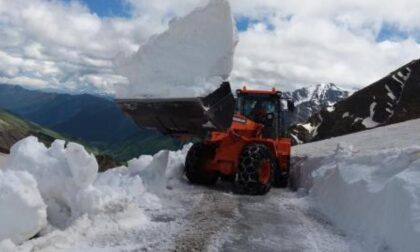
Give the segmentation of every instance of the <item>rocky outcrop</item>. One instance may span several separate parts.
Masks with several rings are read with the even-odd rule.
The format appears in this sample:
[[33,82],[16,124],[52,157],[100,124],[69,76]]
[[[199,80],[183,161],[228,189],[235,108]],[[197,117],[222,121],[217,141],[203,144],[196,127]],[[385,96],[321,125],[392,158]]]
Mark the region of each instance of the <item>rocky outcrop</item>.
[[298,124],[290,128],[289,131],[295,143],[301,143],[319,140],[343,135],[381,126],[400,122],[420,117],[420,60],[415,60],[392,72],[387,76],[364,88],[356,92],[348,98],[335,104],[333,108],[323,110],[309,118],[307,122],[303,124]]
[[339,87],[332,83],[326,84],[318,84],[311,86],[298,89],[292,92],[285,92],[284,95],[293,101],[295,105],[295,112],[289,119],[289,125],[294,125],[300,123],[305,122],[313,115],[319,112],[323,109],[330,109],[336,103],[348,97],[350,92]]

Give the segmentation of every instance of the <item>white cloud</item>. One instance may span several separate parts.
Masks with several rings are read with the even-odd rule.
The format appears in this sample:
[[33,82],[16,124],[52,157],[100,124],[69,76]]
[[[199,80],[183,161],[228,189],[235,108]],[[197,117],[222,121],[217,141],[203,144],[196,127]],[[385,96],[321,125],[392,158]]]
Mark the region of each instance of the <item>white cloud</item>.
[[276,28],[273,32],[262,28],[259,24],[240,34],[240,42],[237,48],[235,64],[234,80],[239,81],[238,86],[246,83],[259,86],[266,84],[271,86],[276,84],[288,90],[300,85],[308,85],[319,82],[334,82],[347,88],[360,87],[368,84],[387,74],[392,70],[406,63],[420,55],[420,45],[411,39],[397,42],[384,41],[380,42],[375,42],[375,36],[367,35],[361,30],[354,31],[344,28],[328,19],[315,17],[301,17],[288,20],[276,19],[271,20]]
[[[248,30],[239,34],[240,41],[237,48],[232,83],[237,87],[246,84],[259,87],[275,85],[287,89],[319,82],[334,82],[345,87],[359,87],[369,84],[399,66],[415,58],[419,58],[420,47],[414,36],[420,30],[418,0],[385,1],[373,0],[368,1],[354,0],[287,1],[283,0],[230,0],[236,16],[249,17],[262,21],[253,24]],[[113,72],[112,59],[119,53],[133,52],[153,34],[163,31],[172,17],[184,15],[196,7],[204,5],[208,0],[123,0],[132,6],[131,18],[100,18],[81,3],[75,1],[67,2],[55,0],[0,0],[0,82],[28,85],[32,87],[49,88],[68,91],[113,92],[116,83],[125,81]],[[389,24],[410,36],[395,41],[377,41],[376,39],[384,24]],[[270,30],[266,27],[270,22]]]
[[69,91],[112,92],[114,83],[112,81],[120,81],[120,77],[113,77],[112,61],[118,53],[132,52],[160,27],[152,27],[140,18],[127,19],[119,18],[107,18],[103,19],[92,13],[84,6],[78,2],[65,3],[60,1],[32,0],[31,1],[19,0],[14,1],[0,0],[0,81],[17,85],[19,80],[25,80],[19,84],[34,87],[46,88]]

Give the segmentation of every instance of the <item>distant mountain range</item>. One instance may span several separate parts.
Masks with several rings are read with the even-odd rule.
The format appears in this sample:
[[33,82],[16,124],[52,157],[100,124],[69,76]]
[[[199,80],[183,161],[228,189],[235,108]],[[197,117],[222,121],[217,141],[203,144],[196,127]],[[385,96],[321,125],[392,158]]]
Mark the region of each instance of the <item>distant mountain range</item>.
[[[30,134],[36,135],[45,142],[50,142],[55,138],[69,138],[85,143],[111,155],[119,161],[125,161],[142,154],[152,154],[162,149],[175,149],[180,147],[180,143],[171,138],[163,136],[153,130],[139,129],[128,117],[124,116],[112,100],[107,98],[84,94],[78,95],[60,94],[29,90],[16,86],[0,84],[0,107],[8,111],[0,110],[0,151],[7,151],[12,143]],[[298,89],[292,92],[287,92],[284,94],[296,103],[296,112],[289,120],[290,124],[289,133],[293,139],[294,144],[310,142],[351,133],[420,117],[420,60],[415,60],[392,72],[388,75],[374,83],[350,95],[349,91],[340,88],[334,84],[318,84],[310,87]]]
[[[143,154],[153,154],[162,149],[176,149],[180,147],[181,143],[171,138],[163,136],[154,130],[140,129],[127,117],[121,112],[112,99],[85,94],[79,95],[74,95],[28,90],[19,86],[0,84],[0,107],[7,110],[20,117],[67,136],[73,140],[81,142],[98,149],[102,153],[107,153],[118,161],[125,161]],[[305,122],[312,114],[317,113],[324,108],[331,108],[336,102],[344,99],[349,95],[348,91],[339,88],[334,84],[318,84],[310,87],[298,89],[292,92],[286,92],[285,95],[292,99],[296,105],[296,112],[289,120],[290,124]]]
[[158,151],[162,148],[173,149],[178,147],[179,143],[171,138],[165,137],[153,130],[139,129],[129,118],[125,116],[111,99],[104,97],[100,97],[87,94],[77,95],[62,94],[30,90],[17,86],[0,84],[0,107],[28,120],[66,135],[70,136],[74,139],[79,140],[108,153],[118,160],[124,161],[142,154],[152,154]]
[[285,92],[284,95],[292,100],[295,104],[295,113],[289,119],[289,125],[294,125],[298,123],[305,122],[314,114],[319,112],[323,109],[331,109],[335,103],[345,99],[349,96],[350,92],[347,90],[340,88],[331,82],[327,84],[318,84],[311,86],[298,89],[292,92]]
[[101,142],[110,143],[123,140],[139,131],[134,123],[123,115],[113,101],[104,98],[86,94],[76,95],[63,94],[29,90],[23,88],[19,86],[5,85],[0,85],[0,107],[10,111],[26,119],[54,130],[60,132],[91,142],[100,144]]
[[356,92],[346,99],[338,102],[330,109],[324,109],[310,117],[307,122],[298,124],[290,129],[289,131],[295,143],[304,143],[352,133],[368,129],[413,119],[420,117],[420,60],[415,60],[390,73],[390,74],[368,86]]
[[38,136],[39,140],[47,144],[52,143],[56,138],[62,139],[66,139],[66,137],[58,133],[48,129],[42,127],[38,125],[23,119],[4,110],[0,109],[0,152],[4,153],[8,153],[12,145],[19,140],[30,135]]

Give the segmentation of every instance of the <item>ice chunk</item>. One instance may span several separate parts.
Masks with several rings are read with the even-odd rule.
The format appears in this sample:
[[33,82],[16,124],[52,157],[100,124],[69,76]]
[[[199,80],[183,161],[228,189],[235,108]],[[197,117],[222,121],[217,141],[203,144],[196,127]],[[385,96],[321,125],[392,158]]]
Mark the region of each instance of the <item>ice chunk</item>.
[[228,0],[210,0],[207,6],[194,10],[187,16],[173,20],[169,25],[169,29],[163,33],[153,37],[133,55],[126,57],[121,57],[116,60],[116,71],[128,79],[129,83],[125,85],[121,84],[117,88],[117,98],[159,97],[178,97],[201,96],[215,90],[222,82],[228,78],[232,70],[234,50],[237,43],[236,29]]
[[[171,189],[175,186],[182,180],[185,158],[189,149],[192,145],[187,145],[183,147],[183,149],[175,152],[163,150],[154,155],[152,160],[148,166],[140,170],[139,174],[143,179],[148,191],[150,191],[158,195],[165,193],[165,190]],[[132,169],[135,169],[135,167],[128,167]]]
[[9,249],[13,248],[11,241],[18,244],[36,235],[40,230],[46,226],[47,222],[46,204],[44,202],[37,187],[37,184],[33,176],[26,172],[22,171],[6,171],[4,172],[0,170],[0,241],[7,240],[0,243],[0,251],[6,251]]
[[0,241],[0,251],[5,252],[16,252],[18,251],[16,245],[9,239],[5,239],[7,240]]
[[70,143],[65,149],[65,142],[60,140],[55,141],[49,149],[34,137],[29,137],[20,141],[13,146],[9,157],[5,165],[5,170],[25,171],[31,174],[37,182],[40,193],[45,202],[48,206],[48,220],[55,226],[63,228],[75,218],[79,216],[85,212],[89,206],[84,204],[84,194],[88,194],[92,193],[91,185],[95,181],[98,170],[98,165],[95,158],[92,154],[88,154],[81,145]]

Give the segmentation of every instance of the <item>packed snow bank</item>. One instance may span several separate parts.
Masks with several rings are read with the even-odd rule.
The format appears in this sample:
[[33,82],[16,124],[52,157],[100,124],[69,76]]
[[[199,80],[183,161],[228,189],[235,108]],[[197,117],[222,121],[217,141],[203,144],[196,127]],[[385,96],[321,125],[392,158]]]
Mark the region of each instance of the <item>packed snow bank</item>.
[[138,170],[140,175],[143,179],[148,191],[152,192],[158,195],[161,195],[167,191],[179,186],[182,181],[183,174],[183,170],[185,158],[189,149],[192,145],[185,145],[182,150],[176,151],[161,151],[154,155],[150,163],[142,169],[137,166],[137,168],[130,166],[132,164],[129,163],[129,168]]
[[420,189],[420,146],[401,149],[391,149],[365,155],[358,155],[354,153],[351,146],[340,146],[334,155],[326,159],[321,167],[313,173],[314,183],[310,193],[315,199],[319,208],[336,224],[348,232],[361,238],[374,249],[372,251],[388,250],[395,251],[420,251]]
[[[143,205],[159,205],[157,197],[147,193],[143,184],[143,180],[136,174],[135,170],[131,171],[125,167],[114,168],[98,175],[98,165],[94,156],[86,152],[82,145],[74,143],[69,143],[65,146],[65,141],[57,140],[48,149],[34,137],[29,137],[18,142],[12,147],[10,157],[5,165],[5,170],[16,171],[24,171],[30,173],[37,182],[40,193],[48,206],[47,210],[49,223],[58,228],[64,228],[71,224],[75,219],[85,214],[93,215],[127,209],[131,206],[135,207]],[[137,168],[141,165],[137,162],[134,166]]]
[[411,145],[415,145],[420,143],[420,123],[420,119],[417,119],[395,124],[359,132],[316,142],[308,143],[293,147],[293,156],[304,156],[312,158],[329,156],[335,153],[337,145],[341,143],[350,143],[360,152],[372,152],[385,148],[403,148]]
[[126,86],[122,84],[117,87],[117,97],[122,98],[157,97],[177,97],[200,96],[215,90],[222,82],[228,78],[232,70],[234,49],[237,43],[236,29],[228,0],[210,0],[209,4],[203,8],[198,8],[187,16],[173,20],[169,25],[169,29],[165,32],[152,38],[137,51],[134,55],[116,60],[117,72],[126,77],[129,82]]
[[[100,220],[107,220],[106,227],[120,231],[138,229],[150,222],[144,211],[161,209],[164,203],[161,199],[165,196],[170,197],[170,192],[173,187],[183,184],[183,165],[186,154],[190,146],[185,146],[181,151],[162,151],[153,156],[142,156],[129,162],[127,167],[117,167],[102,173],[98,174],[98,165],[93,155],[87,153],[81,145],[57,140],[48,148],[34,137],[28,137],[15,144],[0,174],[0,241],[9,239],[17,243],[24,241],[40,231],[42,236],[53,237],[57,235],[64,236],[69,232],[76,232],[90,223],[97,225]],[[5,241],[1,246],[9,246],[10,242]]]
[[[46,206],[37,188],[37,184],[33,176],[26,172],[8,171],[4,172],[0,170],[0,241],[8,239],[18,244],[36,235],[40,230],[46,226],[47,220]],[[0,248],[10,243],[6,242],[1,242]],[[0,249],[0,251],[5,251],[5,249]]]
[[65,148],[65,141],[57,140],[48,148],[38,141],[37,137],[29,137],[20,141],[13,146],[8,160],[5,165],[5,170],[21,171],[25,171],[31,174],[37,182],[39,190],[45,202],[48,206],[47,210],[49,222],[58,227],[64,227],[75,218],[90,210],[90,202],[86,199],[87,195],[92,194],[93,190],[91,186],[95,180],[97,175],[98,167],[95,157],[87,153],[82,146],[74,143],[69,143]]
[[16,252],[18,251],[16,245],[9,239],[8,239],[1,241],[0,239],[0,251],[5,252]]
[[420,120],[416,120],[371,130],[368,132],[360,133],[299,146],[293,148],[294,155],[303,157],[294,168],[299,174],[299,186],[309,190],[310,197],[314,199],[318,208],[335,224],[347,233],[357,238],[364,243],[367,251],[420,251],[420,187],[420,137],[418,133],[420,126]]

